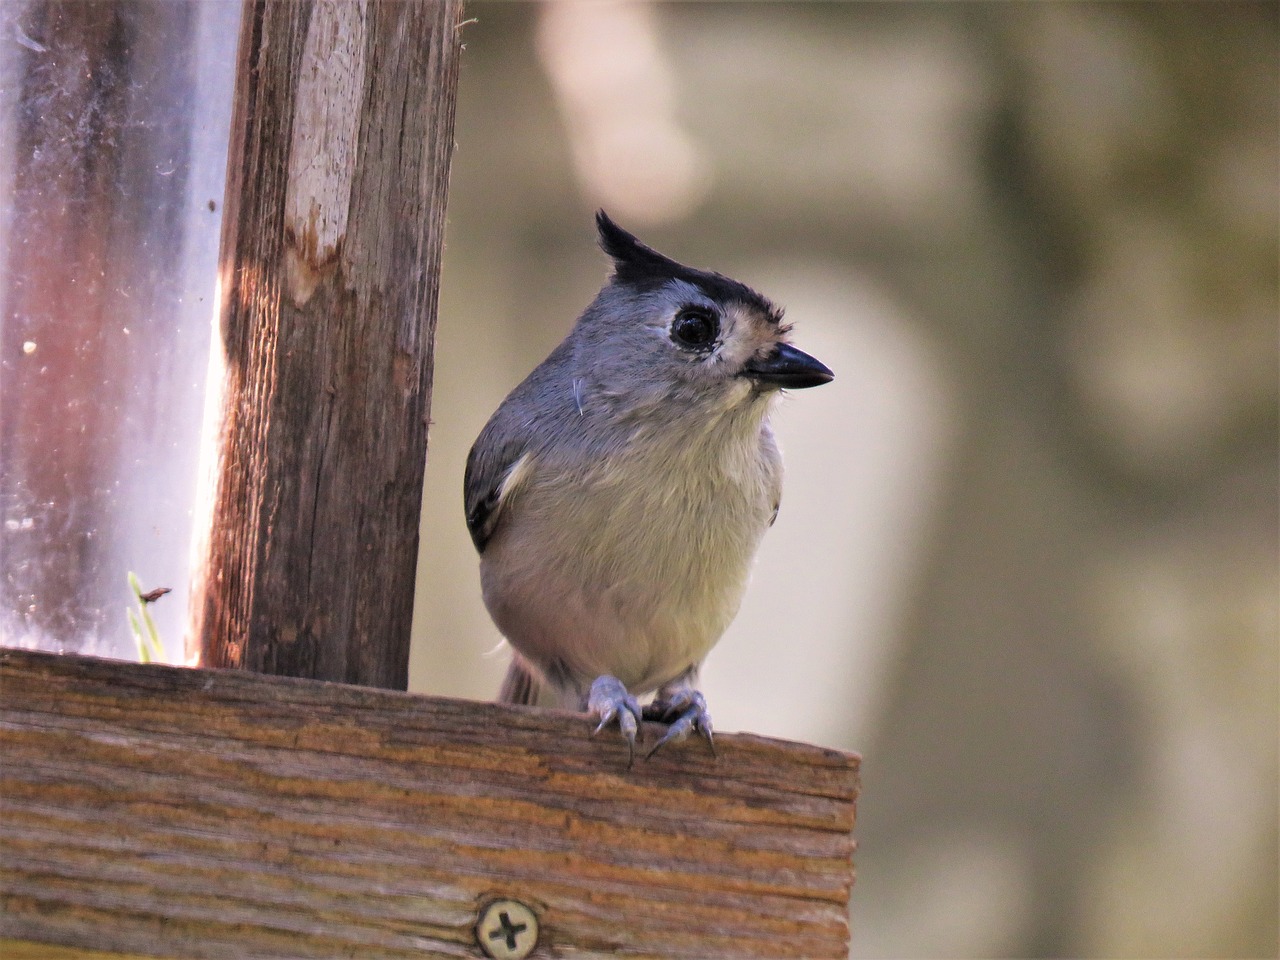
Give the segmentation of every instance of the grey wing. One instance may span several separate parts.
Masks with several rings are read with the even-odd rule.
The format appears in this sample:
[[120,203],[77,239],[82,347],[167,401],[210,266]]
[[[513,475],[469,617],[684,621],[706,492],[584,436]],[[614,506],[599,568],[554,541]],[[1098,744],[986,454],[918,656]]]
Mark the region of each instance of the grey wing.
[[576,402],[572,394],[572,376],[566,372],[572,353],[572,344],[567,338],[505,399],[481,432],[470,452],[464,477],[464,496],[467,526],[477,550],[482,553],[502,515],[505,501],[527,475],[537,449],[545,449],[548,436],[555,434],[554,423],[567,417]]
[[467,528],[478,552],[483,552],[501,516],[503,501],[513,485],[509,482],[520,463],[527,462],[527,434],[517,434],[510,440],[502,442],[498,439],[500,410],[481,432],[469,454],[464,476],[464,503]]

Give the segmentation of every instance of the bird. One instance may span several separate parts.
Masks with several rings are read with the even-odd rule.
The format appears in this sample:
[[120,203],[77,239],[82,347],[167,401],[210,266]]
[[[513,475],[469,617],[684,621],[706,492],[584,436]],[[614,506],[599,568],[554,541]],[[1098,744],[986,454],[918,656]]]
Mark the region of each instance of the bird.
[[835,376],[823,363],[793,346],[782,309],[740,281],[679,263],[646,245],[600,210],[595,214],[599,245],[612,263],[611,276],[559,345],[503,400],[479,434],[468,456],[464,477],[465,519],[479,558],[483,603],[514,654],[498,696],[499,702],[556,706],[588,713],[599,731],[615,725],[626,740],[630,767],[642,719],[666,723],[668,729],[647,756],[696,732],[714,749],[713,726],[705,698],[697,688],[702,663],[737,613],[759,543],[779,512],[783,464],[768,416],[780,391],[822,385]]

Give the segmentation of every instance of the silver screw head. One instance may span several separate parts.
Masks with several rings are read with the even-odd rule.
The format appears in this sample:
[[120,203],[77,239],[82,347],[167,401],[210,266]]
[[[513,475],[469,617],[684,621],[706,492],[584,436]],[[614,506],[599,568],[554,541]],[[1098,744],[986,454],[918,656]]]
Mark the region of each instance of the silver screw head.
[[508,899],[500,899],[487,903],[480,912],[475,931],[477,941],[485,953],[495,960],[522,960],[532,952],[538,941],[538,920],[533,910],[522,902]]

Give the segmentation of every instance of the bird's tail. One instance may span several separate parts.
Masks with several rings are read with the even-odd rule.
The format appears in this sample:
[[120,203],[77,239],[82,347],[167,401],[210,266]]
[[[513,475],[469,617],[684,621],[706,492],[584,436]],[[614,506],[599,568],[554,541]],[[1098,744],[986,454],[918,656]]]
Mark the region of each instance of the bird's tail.
[[510,664],[497,698],[497,702],[521,705],[537,705],[542,691],[542,685],[521,658],[517,654]]

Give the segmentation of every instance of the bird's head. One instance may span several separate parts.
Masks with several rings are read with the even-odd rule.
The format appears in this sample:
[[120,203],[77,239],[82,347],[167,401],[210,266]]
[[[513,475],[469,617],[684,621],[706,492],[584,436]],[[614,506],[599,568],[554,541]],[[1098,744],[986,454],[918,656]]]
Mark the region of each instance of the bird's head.
[[604,373],[615,390],[670,387],[673,393],[747,399],[785,390],[816,386],[833,380],[833,373],[821,362],[790,345],[781,310],[750,287],[722,275],[685,266],[653,250],[599,211],[596,216],[601,247],[615,265],[612,279],[581,319],[577,333],[582,348],[590,353],[592,366]]

